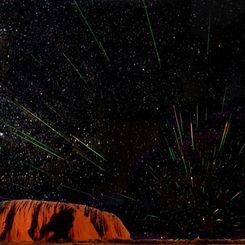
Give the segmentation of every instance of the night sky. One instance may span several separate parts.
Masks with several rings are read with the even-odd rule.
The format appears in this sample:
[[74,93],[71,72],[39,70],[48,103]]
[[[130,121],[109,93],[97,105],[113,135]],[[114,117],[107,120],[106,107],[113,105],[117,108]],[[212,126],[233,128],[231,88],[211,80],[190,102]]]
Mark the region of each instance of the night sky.
[[241,0],[117,0],[63,0],[58,1],[42,0],[1,0],[0,5],[0,78],[0,201],[25,198],[80,203],[113,212],[120,217],[134,238],[245,238],[245,160],[244,156],[245,108],[245,58],[244,54],[245,32],[245,2]]

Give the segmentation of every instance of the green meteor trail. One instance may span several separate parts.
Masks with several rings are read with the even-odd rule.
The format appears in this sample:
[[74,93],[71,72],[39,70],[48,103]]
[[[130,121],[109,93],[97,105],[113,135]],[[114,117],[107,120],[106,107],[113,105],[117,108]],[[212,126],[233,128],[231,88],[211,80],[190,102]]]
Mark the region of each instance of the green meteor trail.
[[25,165],[31,167],[31,168],[36,170],[37,171],[42,173],[50,177],[54,178],[54,176],[49,173],[48,172],[33,165],[25,162],[22,163]]
[[145,0],[142,0],[144,7],[147,20],[148,25],[150,32],[153,42],[155,50],[155,51],[159,65],[160,69],[161,67],[161,62],[157,46],[155,39],[154,33],[152,27],[149,15],[147,8],[147,6],[145,2]]
[[225,88],[224,95],[222,101],[222,107],[221,112],[225,111],[224,110],[224,106],[226,98],[227,88],[226,86]]
[[[63,138],[64,140],[73,145],[73,144],[68,138],[58,131],[51,126],[43,120],[37,116],[29,110],[23,106],[21,105],[19,105],[14,102],[11,103],[13,103],[22,110],[33,117],[41,123],[46,126],[55,133],[59,136]],[[97,167],[104,171],[106,170],[100,166],[92,161],[92,160],[89,159],[80,152],[79,151],[75,151],[86,160],[88,161]],[[93,151],[90,147],[86,147],[90,150],[94,153],[95,153],[94,150]]]
[[91,151],[96,155],[102,159],[102,160],[106,161],[106,159],[100,154],[94,150],[86,144],[80,140],[80,139],[73,135],[71,135],[72,137],[84,146]]
[[72,67],[83,81],[86,83],[86,81],[84,77],[77,68],[67,56],[64,52],[63,55],[70,64]]
[[186,171],[186,177],[188,175],[188,171],[185,159],[183,152],[181,150],[181,158],[184,165],[185,173]]
[[55,156],[60,159],[64,160],[64,158],[63,158],[57,154],[54,150],[47,145],[41,142],[28,134],[27,134],[20,130],[12,126],[7,123],[3,122],[6,126],[12,129],[12,133],[16,136],[29,143],[30,143],[38,148],[43,150],[54,156]]
[[135,199],[131,197],[127,196],[123,194],[117,193],[117,195],[121,196],[129,200],[137,202],[138,200]]
[[42,65],[40,61],[32,54],[31,53],[31,57],[41,66]]
[[38,148],[43,150],[52,155],[55,156],[60,159],[64,160],[64,158],[63,158],[55,153],[56,152],[51,151],[50,148],[34,138],[26,134],[18,132],[13,132],[14,135],[29,143],[30,143]]
[[105,57],[108,62],[110,62],[110,60],[105,49],[102,44],[98,39],[91,27],[83,13],[77,2],[74,0],[75,5],[83,19],[89,30],[97,44],[102,53]]
[[176,157],[172,148],[170,147],[168,147],[169,152],[172,160],[175,161],[176,159]]
[[69,139],[66,138],[68,137],[66,137],[61,133],[56,130],[51,126],[39,117],[26,108],[22,105],[17,105],[15,102],[14,104],[16,105],[22,110],[33,117],[44,125],[48,127],[51,130],[61,137],[65,140],[70,143]]
[[89,162],[98,168],[103,171],[104,171],[106,170],[99,165],[97,164],[96,163],[85,156],[83,155],[85,154],[81,153],[81,151],[79,149],[75,148],[75,152]]
[[41,146],[45,148],[51,152],[55,153],[55,151],[47,145],[45,144],[44,144],[38,140],[28,134],[27,134],[20,130],[10,125],[7,125],[10,127],[15,131],[21,135],[21,136],[26,138]]
[[180,125],[177,114],[175,106],[173,104],[173,107],[175,118],[178,131],[181,144],[182,145],[183,145],[183,141],[182,136]]
[[174,152],[172,148],[171,146],[170,148],[168,141],[166,137],[164,136],[165,141],[167,145],[168,149],[169,152],[172,160],[175,161],[176,159],[175,153]]

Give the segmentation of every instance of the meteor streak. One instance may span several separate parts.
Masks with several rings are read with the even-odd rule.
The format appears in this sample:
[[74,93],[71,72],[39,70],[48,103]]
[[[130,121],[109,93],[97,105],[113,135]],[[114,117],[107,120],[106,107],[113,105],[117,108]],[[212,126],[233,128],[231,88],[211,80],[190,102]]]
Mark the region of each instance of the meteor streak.
[[110,62],[110,60],[105,49],[102,44],[98,39],[91,27],[83,13],[77,2],[74,0],[75,5],[83,19],[89,30],[97,44],[102,53],[105,57],[108,62]]
[[239,156],[243,151],[243,147],[244,149],[245,144],[243,144],[239,152]]
[[33,117],[38,121],[47,127],[52,131],[57,134],[57,135],[61,137],[66,141],[70,143],[69,139],[66,138],[68,137],[66,137],[61,133],[55,129],[50,125],[39,117],[26,108],[22,105],[17,105],[20,109]]
[[7,123],[6,123],[1,120],[6,126],[12,129],[12,133],[16,136],[29,143],[30,143],[38,148],[39,148],[60,159],[64,160],[64,158],[63,158],[57,154],[54,150],[47,145],[41,142],[28,134],[24,133],[24,132],[12,126]]
[[183,145],[183,141],[181,132],[180,125],[177,114],[175,106],[173,104],[173,107],[175,118],[178,131],[181,144],[182,145]]
[[71,135],[73,138],[84,146],[91,151],[96,155],[102,159],[102,160],[106,161],[106,159],[100,154],[94,150],[86,144],[80,140],[80,139],[73,135]]
[[190,127],[191,137],[191,141],[192,149],[194,152],[195,148],[194,141],[194,137],[193,128],[192,121],[190,121]]
[[224,95],[222,101],[222,108],[221,112],[225,111],[224,110],[224,106],[226,98],[227,87],[225,87]]
[[149,15],[147,8],[147,6],[145,2],[145,0],[142,0],[144,7],[147,20],[148,25],[150,32],[153,42],[153,43],[155,50],[155,51],[159,65],[160,69],[161,67],[161,62],[157,46],[155,39],[154,33],[152,27]]
[[168,142],[166,138],[166,137],[163,138],[165,139],[169,152],[171,157],[174,162],[176,159],[175,153],[174,152],[172,148],[173,147],[170,147]]
[[242,191],[240,191],[236,193],[231,199],[232,200],[236,198],[237,197],[242,194]]
[[219,148],[219,152],[221,150],[225,143],[226,138],[229,130],[230,124],[230,123],[228,120],[225,125],[225,126],[221,140]]
[[70,64],[72,67],[83,81],[86,83],[86,81],[84,77],[77,68],[67,56],[64,52],[63,55]]
[[41,66],[42,65],[40,61],[32,54],[31,53],[31,57]]
[[129,200],[137,202],[138,200],[135,199],[131,197],[127,196],[123,194],[117,193],[117,195],[121,196]]
[[[64,140],[73,145],[73,144],[68,138],[58,131],[51,126],[46,122],[33,113],[29,110],[23,106],[21,105],[19,105],[14,102],[11,103],[13,103],[23,111],[28,114],[35,118],[38,121],[47,127],[56,134],[64,139]],[[76,150],[76,152],[86,160],[88,161],[97,167],[104,171],[106,170],[102,168],[102,167],[95,163],[91,160],[89,159],[80,152],[81,151]],[[86,147],[90,150],[93,150],[89,147]],[[91,152],[95,153],[94,150]],[[21,137],[21,136],[22,135],[18,136]],[[40,145],[40,146],[44,147],[41,145]],[[43,150],[45,150],[44,148]],[[27,140],[28,142],[28,139]],[[30,139],[29,140],[30,142]]]
[[25,164],[25,165],[30,167],[36,170],[37,171],[42,173],[52,178],[54,178],[54,176],[49,173],[48,172],[33,165],[25,162],[22,163]]
[[65,159],[55,153],[49,149],[49,147],[43,144],[39,141],[29,136],[28,137],[28,138],[24,136],[17,132],[13,132],[13,134],[25,141],[30,143],[38,148],[39,148],[60,159],[64,160]]

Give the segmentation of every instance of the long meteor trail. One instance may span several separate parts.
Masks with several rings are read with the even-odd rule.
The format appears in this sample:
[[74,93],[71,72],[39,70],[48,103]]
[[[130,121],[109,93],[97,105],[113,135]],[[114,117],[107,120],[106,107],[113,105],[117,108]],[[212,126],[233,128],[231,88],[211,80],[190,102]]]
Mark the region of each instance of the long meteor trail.
[[[46,126],[58,135],[68,142],[68,143],[72,144],[72,142],[66,137],[61,133],[60,132],[56,130],[51,126],[40,118],[23,106],[21,104],[20,106],[24,111],[28,113],[40,122]],[[78,154],[81,156],[86,160],[93,164],[95,166],[104,171],[105,171],[102,167],[95,163],[91,160],[86,157],[82,154]],[[79,153],[81,152],[76,151]]]
[[64,52],[63,55],[70,64],[72,67],[83,81],[86,83],[86,81],[84,77],[77,68],[67,56]]
[[66,138],[68,137],[66,137],[61,133],[56,130],[51,126],[39,117],[33,113],[25,107],[23,105],[19,105],[19,106],[17,105],[21,110],[25,112],[33,117],[44,125],[48,127],[51,130],[61,137],[65,140],[70,143],[69,139]]
[[222,107],[221,111],[223,114],[224,108],[224,107],[226,99],[227,87],[225,87],[225,89],[222,101]]
[[[47,127],[51,130],[56,134],[61,137],[70,144],[74,146],[70,139],[69,139],[64,135],[55,129],[53,127],[43,120],[28,109],[22,105],[16,103],[10,100],[15,106],[19,108],[26,113],[30,115],[38,121]],[[102,170],[105,171],[102,167],[92,161],[79,152],[80,153],[79,155],[83,157],[83,158]],[[95,155],[95,151],[94,150],[92,151],[90,147],[88,149],[94,153]]]
[[136,202],[139,201],[135,199],[126,195],[119,193],[117,193],[117,195],[129,200]]
[[76,1],[77,0],[74,0],[75,5],[84,21],[93,37],[102,53],[105,57],[108,62],[110,62],[110,60],[105,49],[102,44],[98,39],[91,27],[83,13],[81,9]]
[[42,150],[45,151],[50,154],[57,157],[58,158],[64,160],[64,158],[60,156],[51,148],[47,145],[36,139],[30,135],[25,133],[21,130],[17,129],[16,127],[12,126],[9,124],[1,120],[6,126],[12,129],[13,130],[11,130],[14,135],[29,143]]
[[38,148],[43,150],[44,151],[45,151],[50,154],[57,157],[58,158],[64,160],[64,158],[63,158],[53,151],[46,145],[45,145],[39,141],[32,137],[22,132],[20,132],[16,131],[18,132],[13,132],[14,135],[31,144]]
[[230,123],[229,120],[228,120],[225,125],[223,132],[223,133],[220,144],[219,149],[219,151],[222,149],[225,143],[226,138],[230,127]]
[[177,114],[176,109],[174,104],[173,107],[175,118],[178,131],[181,144],[182,146],[183,144],[182,134],[181,130],[180,125]]
[[152,39],[155,51],[159,65],[160,69],[161,67],[161,62],[160,57],[157,46],[154,34],[151,23],[147,7],[145,0],[142,0],[144,6],[145,12],[145,13],[147,20],[148,25]]
[[80,139],[73,135],[71,135],[73,138],[84,146],[91,151],[96,155],[102,159],[102,160],[106,161],[106,159],[100,154],[94,150],[86,144],[80,140]]

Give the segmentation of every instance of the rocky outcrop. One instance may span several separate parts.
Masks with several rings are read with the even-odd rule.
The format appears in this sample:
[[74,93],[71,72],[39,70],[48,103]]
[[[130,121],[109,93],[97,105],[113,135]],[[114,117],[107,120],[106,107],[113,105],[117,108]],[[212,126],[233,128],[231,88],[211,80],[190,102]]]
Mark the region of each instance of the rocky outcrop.
[[113,214],[83,205],[67,203],[43,201],[25,200],[15,200],[13,201],[5,201],[0,203],[0,240],[9,241],[37,241],[41,240],[48,241],[78,241],[101,240],[111,240],[113,239],[126,240],[130,239],[130,235],[120,219]]

